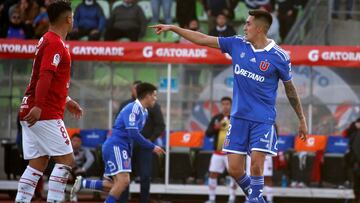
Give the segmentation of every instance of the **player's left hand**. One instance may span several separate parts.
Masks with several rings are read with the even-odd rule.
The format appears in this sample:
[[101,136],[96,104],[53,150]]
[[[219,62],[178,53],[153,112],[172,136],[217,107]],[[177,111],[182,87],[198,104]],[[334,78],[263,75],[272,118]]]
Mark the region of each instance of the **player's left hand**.
[[305,119],[302,119],[300,122],[298,134],[299,138],[303,141],[307,140],[306,139],[307,134],[308,132],[307,125]]
[[165,154],[165,152],[161,147],[157,146],[155,146],[153,150],[153,152],[157,154],[159,156],[163,154]]
[[78,119],[83,115],[83,110],[77,102],[73,100],[71,100],[66,103],[66,108],[73,116],[74,117]]

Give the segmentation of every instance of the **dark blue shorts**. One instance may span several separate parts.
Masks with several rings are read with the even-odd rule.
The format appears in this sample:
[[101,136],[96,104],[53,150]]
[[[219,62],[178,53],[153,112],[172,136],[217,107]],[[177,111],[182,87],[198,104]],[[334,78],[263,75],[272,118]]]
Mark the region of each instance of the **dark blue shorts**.
[[223,151],[230,153],[241,154],[249,154],[253,151],[259,151],[267,153],[276,156],[278,151],[277,146],[277,137],[275,127],[273,124],[261,123],[238,118],[230,117],[230,123],[226,138],[224,142]]
[[112,142],[108,142],[106,141],[103,146],[102,149],[102,155],[105,167],[104,177],[105,176],[113,176],[119,173],[124,172],[130,173],[131,171],[131,151],[130,147],[126,144],[119,144]]

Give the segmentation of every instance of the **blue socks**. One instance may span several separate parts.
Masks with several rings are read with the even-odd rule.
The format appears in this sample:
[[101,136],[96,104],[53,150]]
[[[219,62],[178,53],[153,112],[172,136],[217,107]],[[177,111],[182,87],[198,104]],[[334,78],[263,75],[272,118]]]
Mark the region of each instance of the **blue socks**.
[[236,181],[243,191],[249,203],[265,203],[265,201],[262,195],[263,188],[264,184],[264,177],[262,176],[253,176],[249,177],[246,173],[244,175],[237,180]]
[[240,187],[244,193],[247,198],[249,196],[248,191],[250,189],[250,185],[251,181],[249,176],[245,173],[244,175],[237,180],[236,181],[237,183]]
[[248,197],[249,199],[249,203],[265,203],[265,201],[263,197],[264,178],[263,176],[262,176],[252,176],[250,177],[251,181],[250,186],[250,190],[248,191],[249,195]]
[[103,189],[103,181],[101,180],[90,180],[84,179],[82,182],[82,187],[85,188],[89,189],[102,191]]
[[116,203],[117,201],[117,199],[113,196],[109,194],[106,199],[105,202],[106,203]]

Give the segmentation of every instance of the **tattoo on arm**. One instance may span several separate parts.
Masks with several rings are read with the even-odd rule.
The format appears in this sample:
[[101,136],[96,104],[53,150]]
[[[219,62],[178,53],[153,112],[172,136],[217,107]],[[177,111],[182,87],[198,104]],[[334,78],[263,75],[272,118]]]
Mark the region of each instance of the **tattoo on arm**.
[[291,81],[284,82],[285,89],[287,97],[289,101],[289,102],[296,113],[300,121],[301,120],[305,118],[304,116],[302,107],[301,102],[298,95],[296,91],[296,89],[292,81],[290,80]]

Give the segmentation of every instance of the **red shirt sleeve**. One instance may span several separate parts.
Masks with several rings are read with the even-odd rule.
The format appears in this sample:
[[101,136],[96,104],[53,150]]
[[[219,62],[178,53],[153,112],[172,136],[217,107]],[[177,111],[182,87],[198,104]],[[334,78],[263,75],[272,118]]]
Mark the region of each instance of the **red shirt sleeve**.
[[50,43],[45,47],[44,48],[43,55],[41,61],[40,71],[45,70],[50,70],[56,72],[58,66],[61,61],[63,54],[64,50],[64,46],[60,43],[62,42],[56,43],[52,42],[54,43]]
[[42,70],[44,71],[40,71],[39,79],[38,79],[35,92],[35,106],[40,107],[38,108],[42,109],[45,102],[46,97],[48,93],[49,87],[50,89],[52,79],[54,74],[54,72],[49,70]]

